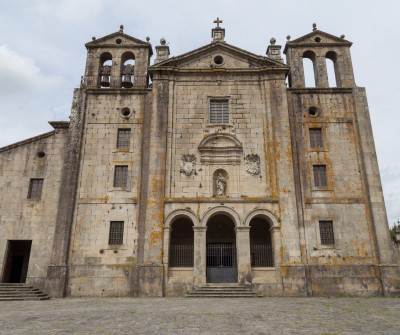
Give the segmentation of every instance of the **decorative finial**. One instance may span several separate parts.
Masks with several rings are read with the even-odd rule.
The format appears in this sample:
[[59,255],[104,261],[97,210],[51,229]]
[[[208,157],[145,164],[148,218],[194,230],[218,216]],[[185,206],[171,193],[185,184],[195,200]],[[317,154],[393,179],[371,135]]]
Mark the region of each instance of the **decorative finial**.
[[94,37],[93,35],[92,40],[95,41],[96,39],[95,35]]
[[148,42],[150,41],[150,37],[148,35],[146,38],[147,43]]
[[217,28],[219,28],[219,24],[224,22],[218,18],[220,17],[217,17],[217,19],[213,21],[213,22],[217,24]]
[[339,38],[344,39],[345,37],[345,35],[343,34],[339,36],[341,37]]
[[166,40],[163,36],[160,40],[160,44],[163,45],[167,44],[166,43]]
[[287,41],[289,41],[291,38],[291,36],[289,35],[286,36]]
[[316,23],[314,23],[312,24],[313,30],[313,31],[317,30],[317,26]]
[[120,32],[123,33],[124,25],[120,25]]
[[273,45],[275,45],[276,41],[276,40],[273,36],[270,40],[270,44]]

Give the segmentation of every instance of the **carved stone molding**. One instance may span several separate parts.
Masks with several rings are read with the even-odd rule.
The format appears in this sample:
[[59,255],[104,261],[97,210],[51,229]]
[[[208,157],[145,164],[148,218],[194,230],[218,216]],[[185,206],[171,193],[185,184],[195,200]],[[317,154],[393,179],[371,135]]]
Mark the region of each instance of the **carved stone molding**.
[[196,156],[192,154],[185,154],[181,156],[181,165],[180,172],[186,175],[187,176],[191,176],[192,174],[196,174],[195,166],[196,164]]
[[250,174],[251,175],[258,175],[260,172],[260,157],[257,155],[259,154],[247,154],[245,157],[245,164],[246,172]]
[[221,164],[231,164],[233,165],[240,164],[242,152],[243,152],[242,143],[233,135],[225,133],[215,133],[209,135],[202,140],[198,148],[201,155],[201,162],[207,164],[212,164],[216,165]]

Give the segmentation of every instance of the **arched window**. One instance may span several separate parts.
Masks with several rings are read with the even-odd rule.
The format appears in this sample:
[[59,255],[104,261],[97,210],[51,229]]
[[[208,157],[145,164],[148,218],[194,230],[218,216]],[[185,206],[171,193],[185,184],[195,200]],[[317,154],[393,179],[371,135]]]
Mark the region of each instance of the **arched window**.
[[337,71],[337,55],[334,51],[329,51],[326,55],[326,64],[328,76],[329,87],[340,87],[338,79],[339,77]]
[[250,241],[251,263],[251,267],[272,267],[274,266],[271,235],[269,230],[270,226],[264,218],[260,217],[254,217],[250,222]]
[[193,267],[194,236],[193,228],[193,224],[191,220],[185,217],[184,218],[180,218],[173,222],[170,240],[170,248],[169,267]]
[[121,60],[121,86],[124,88],[131,88],[133,87],[134,79],[135,57],[133,53],[131,52],[126,52],[122,55]]
[[110,87],[111,72],[112,60],[112,56],[110,53],[106,52],[100,56],[100,87],[106,87],[104,88]]
[[314,52],[310,51],[306,51],[303,55],[303,67],[304,71],[305,87],[316,87],[315,72],[315,63],[316,57]]

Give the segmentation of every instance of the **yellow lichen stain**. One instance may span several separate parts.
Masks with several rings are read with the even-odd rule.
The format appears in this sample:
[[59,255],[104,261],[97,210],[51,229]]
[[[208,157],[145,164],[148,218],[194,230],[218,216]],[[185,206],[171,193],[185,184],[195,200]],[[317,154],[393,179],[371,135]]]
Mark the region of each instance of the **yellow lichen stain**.
[[109,201],[109,197],[107,194],[106,196],[102,198],[90,197],[84,198],[80,198],[80,200],[96,200],[101,201],[107,203]]

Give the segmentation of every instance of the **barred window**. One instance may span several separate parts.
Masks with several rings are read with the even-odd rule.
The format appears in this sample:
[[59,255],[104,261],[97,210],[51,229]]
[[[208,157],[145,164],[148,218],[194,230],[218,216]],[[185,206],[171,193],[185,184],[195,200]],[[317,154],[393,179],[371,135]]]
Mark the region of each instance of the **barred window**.
[[211,100],[210,103],[210,123],[229,123],[229,109],[228,100]]
[[30,182],[28,194],[28,198],[35,199],[39,199],[41,198],[43,183],[43,179],[30,179]]
[[309,129],[310,141],[310,147],[313,148],[322,148],[322,143],[321,128],[311,128]]
[[124,221],[112,221],[110,222],[109,241],[108,245],[123,245],[123,241]]
[[333,226],[333,222],[331,221],[319,221],[319,225],[320,233],[321,244],[326,245],[331,245],[335,243],[334,240]]
[[114,187],[127,187],[128,171],[128,166],[115,166],[114,183]]
[[130,146],[130,140],[131,130],[129,129],[118,129],[117,148],[122,149],[128,149]]
[[326,166],[327,165],[313,165],[314,181],[315,187],[326,187],[327,185]]

